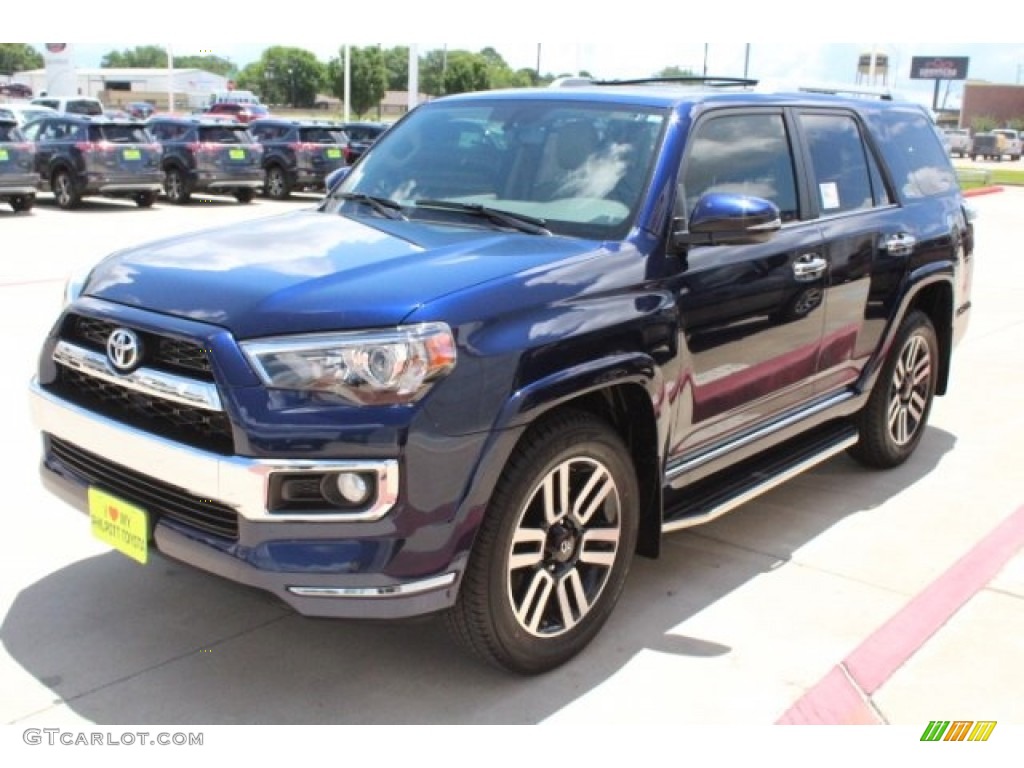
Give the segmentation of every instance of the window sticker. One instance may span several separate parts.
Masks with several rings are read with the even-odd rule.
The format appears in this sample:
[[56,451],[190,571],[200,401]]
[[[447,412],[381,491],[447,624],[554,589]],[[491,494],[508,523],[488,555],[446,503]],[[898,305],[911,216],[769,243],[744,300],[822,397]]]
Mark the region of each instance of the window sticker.
[[836,182],[821,182],[819,185],[820,198],[823,209],[828,210],[836,209],[840,207],[840,201],[838,187]]

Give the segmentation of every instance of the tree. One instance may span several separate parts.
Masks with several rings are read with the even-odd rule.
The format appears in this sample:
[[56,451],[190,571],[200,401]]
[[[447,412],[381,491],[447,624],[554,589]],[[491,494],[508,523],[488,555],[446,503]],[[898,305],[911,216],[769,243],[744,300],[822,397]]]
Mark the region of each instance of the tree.
[[973,134],[991,131],[998,126],[998,122],[994,116],[990,115],[981,115],[971,119],[971,128]]
[[9,74],[16,72],[41,68],[45,65],[42,54],[27,44],[19,43],[0,43],[0,73]]
[[[388,88],[389,73],[384,52],[377,45],[367,47],[350,47],[351,61],[349,107],[357,115],[363,115],[381,102]],[[330,92],[334,95],[344,99],[344,46],[339,51],[339,56],[331,59],[327,66],[327,76]]]
[[327,68],[308,50],[293,47],[275,46],[264,50],[259,61],[248,64],[238,76],[237,81],[241,88],[252,90],[259,94],[264,102],[271,104],[283,104],[302,107],[313,107],[318,93],[326,82]]
[[657,77],[689,77],[697,75],[691,68],[681,68],[675,65],[671,65],[664,68],[652,76]]
[[399,46],[388,49],[383,52],[385,66],[388,73],[388,81],[387,90],[402,91],[408,90],[408,73],[409,47]]
[[234,77],[238,72],[238,68],[231,60],[212,55],[190,55],[186,56],[174,56],[174,68],[190,68],[199,69],[226,77]]
[[479,55],[463,51],[454,51],[450,53],[444,82],[445,92],[452,94],[483,90],[491,88],[487,59]]
[[153,45],[146,45],[120,51],[110,51],[102,59],[100,64],[101,68],[166,68],[168,64],[168,56],[165,48]]

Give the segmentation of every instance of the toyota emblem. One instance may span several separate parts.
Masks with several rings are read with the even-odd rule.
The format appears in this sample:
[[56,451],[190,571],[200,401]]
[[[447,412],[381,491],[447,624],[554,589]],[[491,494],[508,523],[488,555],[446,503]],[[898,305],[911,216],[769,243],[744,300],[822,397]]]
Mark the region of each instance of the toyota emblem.
[[133,331],[123,328],[116,328],[107,339],[106,350],[108,359],[113,367],[119,372],[124,373],[130,372],[141,362],[142,352],[142,346],[138,337]]

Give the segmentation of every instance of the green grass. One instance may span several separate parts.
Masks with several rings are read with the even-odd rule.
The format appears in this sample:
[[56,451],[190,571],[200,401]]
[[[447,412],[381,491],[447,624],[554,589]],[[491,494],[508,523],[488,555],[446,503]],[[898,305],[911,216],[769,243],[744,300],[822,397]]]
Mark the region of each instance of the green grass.
[[971,168],[960,166],[956,168],[957,175],[961,188],[965,190],[995,185],[1024,186],[1024,171],[1020,170],[984,168]]

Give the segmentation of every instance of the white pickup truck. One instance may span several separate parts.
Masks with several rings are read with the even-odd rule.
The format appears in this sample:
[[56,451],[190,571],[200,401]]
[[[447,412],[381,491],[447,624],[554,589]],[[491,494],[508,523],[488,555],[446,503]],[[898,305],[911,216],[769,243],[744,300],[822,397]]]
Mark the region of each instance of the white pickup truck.
[[971,138],[969,129],[963,128],[950,128],[943,131],[945,136],[949,153],[962,158],[969,154],[971,150]]
[[1005,153],[1010,155],[1010,160],[1015,161],[1020,160],[1022,153],[1022,140],[1020,131],[1012,129],[994,129],[992,132],[1006,137],[1006,146]]

